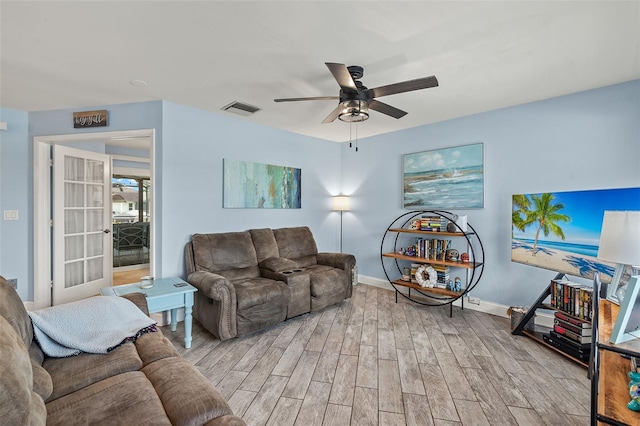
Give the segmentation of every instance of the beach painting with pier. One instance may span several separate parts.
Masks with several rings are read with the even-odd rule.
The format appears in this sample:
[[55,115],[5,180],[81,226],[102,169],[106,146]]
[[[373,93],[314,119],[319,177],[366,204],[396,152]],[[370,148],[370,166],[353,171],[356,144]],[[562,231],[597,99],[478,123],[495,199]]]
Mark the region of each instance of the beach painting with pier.
[[475,209],[484,207],[484,169],[483,146],[482,142],[468,145],[407,154],[403,154],[403,207],[409,209]]
[[601,227],[605,210],[640,210],[640,188],[622,188],[620,189],[609,189],[528,194],[517,194],[512,196],[512,232],[511,261],[567,274],[576,277],[591,279],[595,272],[599,272],[601,281],[605,283],[610,283],[617,265],[597,259]]

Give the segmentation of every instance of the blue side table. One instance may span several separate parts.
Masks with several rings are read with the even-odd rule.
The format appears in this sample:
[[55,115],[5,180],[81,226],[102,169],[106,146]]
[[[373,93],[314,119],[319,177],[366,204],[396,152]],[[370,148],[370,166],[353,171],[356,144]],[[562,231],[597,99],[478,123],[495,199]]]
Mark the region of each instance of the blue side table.
[[192,309],[194,301],[194,294],[197,289],[179,278],[154,279],[154,286],[146,289],[141,288],[139,283],[110,287],[102,288],[100,293],[104,296],[120,296],[131,293],[139,292],[145,294],[147,302],[149,313],[163,312],[169,310],[171,319],[170,324],[171,331],[176,331],[177,327],[177,309],[183,307],[185,314],[184,322],[185,324],[185,348],[190,348],[192,339]]

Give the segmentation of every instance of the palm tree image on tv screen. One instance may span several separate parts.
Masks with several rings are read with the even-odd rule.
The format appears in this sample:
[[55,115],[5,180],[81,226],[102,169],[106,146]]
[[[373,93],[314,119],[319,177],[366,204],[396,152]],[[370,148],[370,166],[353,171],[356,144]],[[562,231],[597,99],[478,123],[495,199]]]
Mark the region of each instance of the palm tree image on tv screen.
[[640,188],[611,189],[523,194],[512,195],[512,234],[511,261],[563,273],[568,275],[590,279],[598,272],[603,282],[610,283],[614,274],[616,265],[597,258],[601,227],[605,210],[640,210]]

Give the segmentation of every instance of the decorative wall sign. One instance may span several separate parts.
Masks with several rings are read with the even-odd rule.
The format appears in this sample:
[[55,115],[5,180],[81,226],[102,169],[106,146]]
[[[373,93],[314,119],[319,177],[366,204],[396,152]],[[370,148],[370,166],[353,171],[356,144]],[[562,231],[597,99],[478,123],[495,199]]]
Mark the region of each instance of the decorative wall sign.
[[74,128],[85,128],[100,127],[104,127],[108,126],[108,110],[94,110],[96,111],[74,112],[73,115],[73,120]]
[[467,209],[484,207],[484,186],[483,143],[407,154],[403,154],[403,207],[411,209]]
[[223,208],[270,208],[283,209],[301,208],[301,169],[289,167],[241,161],[228,159],[223,159],[224,174],[223,183]]

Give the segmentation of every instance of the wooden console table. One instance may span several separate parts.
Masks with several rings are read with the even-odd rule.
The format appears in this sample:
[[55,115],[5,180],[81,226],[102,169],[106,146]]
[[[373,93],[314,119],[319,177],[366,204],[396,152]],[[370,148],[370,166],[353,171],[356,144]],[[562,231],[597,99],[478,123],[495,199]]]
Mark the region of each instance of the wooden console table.
[[597,324],[597,340],[594,347],[597,352],[592,355],[591,378],[592,382],[591,409],[591,425],[602,423],[616,425],[640,425],[640,412],[636,412],[627,408],[627,404],[630,400],[628,389],[628,379],[627,374],[631,369],[630,357],[640,357],[640,339],[630,341],[617,344],[610,343],[609,339],[619,311],[619,306],[607,300],[600,300]]

